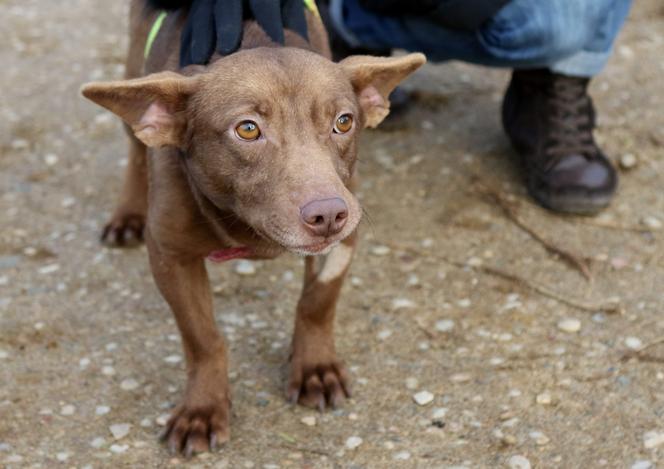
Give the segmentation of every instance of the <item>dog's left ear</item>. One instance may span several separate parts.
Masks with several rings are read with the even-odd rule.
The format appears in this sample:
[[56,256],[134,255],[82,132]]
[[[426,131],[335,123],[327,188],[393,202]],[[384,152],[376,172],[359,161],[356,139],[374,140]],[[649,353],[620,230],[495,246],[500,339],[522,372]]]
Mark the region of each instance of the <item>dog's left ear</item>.
[[169,145],[181,147],[186,129],[184,114],[188,98],[195,91],[196,77],[188,77],[172,72],[162,72],[136,79],[110,82],[95,82],[84,85],[81,90],[83,96],[106,108],[120,117],[131,127],[136,137],[149,147],[159,147]]
[[426,62],[425,56],[420,53],[413,53],[404,56],[398,57],[351,56],[339,62],[348,76],[356,93],[365,118],[365,127],[377,127],[389,113],[389,95],[400,82]]

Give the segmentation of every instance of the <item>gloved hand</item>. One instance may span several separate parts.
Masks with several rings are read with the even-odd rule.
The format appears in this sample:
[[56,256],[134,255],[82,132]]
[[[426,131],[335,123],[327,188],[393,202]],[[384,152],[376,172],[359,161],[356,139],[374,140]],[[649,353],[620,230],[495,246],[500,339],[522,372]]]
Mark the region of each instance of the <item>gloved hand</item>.
[[305,15],[305,6],[303,0],[193,0],[187,21],[182,35],[180,59],[180,66],[195,64],[207,64],[216,49],[222,55],[230,54],[239,48],[242,37],[243,19],[254,18],[274,42],[284,44],[284,28],[290,29],[307,39],[307,27]]

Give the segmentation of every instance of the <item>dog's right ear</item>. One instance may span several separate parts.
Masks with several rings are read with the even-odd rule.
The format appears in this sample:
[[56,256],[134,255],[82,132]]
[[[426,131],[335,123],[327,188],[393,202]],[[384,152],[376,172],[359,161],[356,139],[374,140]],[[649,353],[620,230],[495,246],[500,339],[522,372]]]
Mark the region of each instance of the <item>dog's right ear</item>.
[[84,85],[81,90],[83,96],[115,113],[132,128],[136,137],[149,147],[158,147],[172,145],[181,148],[186,128],[186,121],[184,115],[188,98],[195,91],[196,77],[188,77],[172,72],[161,72],[137,79],[109,82],[95,82]]

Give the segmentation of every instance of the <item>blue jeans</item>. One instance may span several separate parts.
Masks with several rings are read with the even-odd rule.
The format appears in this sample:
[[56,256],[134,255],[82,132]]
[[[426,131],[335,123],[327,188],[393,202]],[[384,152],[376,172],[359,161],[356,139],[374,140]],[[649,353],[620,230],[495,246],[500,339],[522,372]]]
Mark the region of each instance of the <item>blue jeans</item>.
[[598,74],[607,61],[614,41],[628,13],[631,0],[511,0],[475,32],[447,29],[423,17],[390,17],[380,16],[364,9],[357,0],[332,0],[331,15],[339,32],[351,45],[375,49],[396,48],[424,52],[430,61],[460,60],[484,65],[515,68],[548,68],[555,72],[572,76],[590,77]]

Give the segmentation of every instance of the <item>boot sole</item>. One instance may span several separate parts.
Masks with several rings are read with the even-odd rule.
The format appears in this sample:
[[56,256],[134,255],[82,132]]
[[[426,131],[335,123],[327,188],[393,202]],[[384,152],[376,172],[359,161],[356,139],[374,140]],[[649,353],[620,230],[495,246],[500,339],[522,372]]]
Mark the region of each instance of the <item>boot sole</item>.
[[609,206],[614,193],[589,196],[552,196],[549,194],[544,194],[528,188],[529,194],[542,206],[550,210],[557,212],[577,215],[592,216],[597,214],[604,209]]

